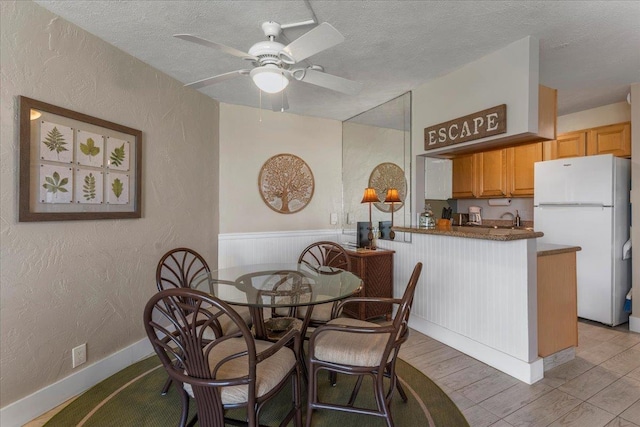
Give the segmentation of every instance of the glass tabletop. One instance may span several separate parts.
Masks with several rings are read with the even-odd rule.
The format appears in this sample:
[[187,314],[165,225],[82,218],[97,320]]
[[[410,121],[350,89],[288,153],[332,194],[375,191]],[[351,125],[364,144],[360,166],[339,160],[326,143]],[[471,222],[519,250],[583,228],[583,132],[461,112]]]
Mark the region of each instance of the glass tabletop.
[[338,268],[330,267],[313,268],[306,264],[288,263],[278,263],[276,264],[255,264],[221,269],[203,274],[192,281],[192,288],[214,295],[220,299],[231,304],[255,307],[288,307],[319,304],[343,299],[353,295],[361,289],[362,281],[359,277],[352,273]]

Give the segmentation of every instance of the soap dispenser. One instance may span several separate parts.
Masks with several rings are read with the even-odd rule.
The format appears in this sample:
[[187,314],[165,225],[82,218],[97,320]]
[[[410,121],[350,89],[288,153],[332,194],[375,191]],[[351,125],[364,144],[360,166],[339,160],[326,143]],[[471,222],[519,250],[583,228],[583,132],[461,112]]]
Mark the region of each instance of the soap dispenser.
[[515,226],[518,227],[522,226],[521,225],[521,216],[520,218],[519,213],[517,209],[516,211],[515,222]]

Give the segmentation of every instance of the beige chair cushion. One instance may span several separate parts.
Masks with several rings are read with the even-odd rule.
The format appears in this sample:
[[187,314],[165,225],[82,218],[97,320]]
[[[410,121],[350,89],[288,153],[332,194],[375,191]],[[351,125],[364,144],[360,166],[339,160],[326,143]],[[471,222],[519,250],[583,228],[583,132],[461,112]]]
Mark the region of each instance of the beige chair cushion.
[[[323,322],[327,322],[331,319],[331,315],[334,302],[313,305],[313,309],[311,317],[311,321]],[[297,317],[300,319],[304,319],[306,313],[309,306],[298,306]],[[282,316],[289,316],[289,308],[280,307],[275,309],[276,314]],[[320,298],[329,298],[331,297],[325,296],[326,297],[320,296]]]
[[[287,375],[296,363],[295,355],[291,349],[283,347],[274,354],[257,365],[256,372],[256,397],[261,397],[276,387]],[[246,350],[246,344],[244,338],[234,338],[225,341],[216,346],[209,355],[209,366],[214,367],[223,358]],[[216,380],[244,377],[248,374],[248,359],[246,355],[224,363],[218,371]],[[248,386],[244,385],[221,387],[221,398],[223,404],[240,404],[248,401]],[[256,340],[256,352],[261,353],[273,344],[269,342]],[[190,396],[194,397],[192,387],[185,383],[184,388]]]
[[[318,304],[313,306],[313,310],[311,316],[311,320],[321,322],[327,322],[331,320],[331,315],[334,303],[331,302],[329,303]],[[300,306],[297,314],[299,318],[303,319],[306,314],[308,307],[306,306]]]
[[[223,315],[217,319],[219,320],[223,335],[227,335],[232,334],[238,332],[237,325],[233,322],[229,316]],[[245,323],[250,326],[252,323],[249,308],[244,306],[233,306],[234,310],[238,313]],[[214,333],[211,329],[207,329],[204,334],[204,338],[210,340],[215,339]],[[205,315],[200,313],[199,318],[204,320]],[[192,315],[188,315],[187,319],[190,323]]]
[[[379,334],[353,333],[338,331],[323,332],[316,340],[314,350],[316,358],[320,360],[344,365],[368,367],[379,366],[390,334]],[[328,322],[327,325],[340,325],[362,327],[379,327],[380,325],[373,323],[350,318],[338,318]]]

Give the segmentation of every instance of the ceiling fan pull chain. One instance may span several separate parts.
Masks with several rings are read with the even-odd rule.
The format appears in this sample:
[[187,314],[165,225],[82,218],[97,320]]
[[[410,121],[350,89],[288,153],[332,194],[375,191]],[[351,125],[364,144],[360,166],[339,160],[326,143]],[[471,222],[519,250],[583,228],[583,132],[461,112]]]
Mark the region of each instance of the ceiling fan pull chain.
[[259,89],[259,121],[261,124],[262,120],[262,91],[263,90]]

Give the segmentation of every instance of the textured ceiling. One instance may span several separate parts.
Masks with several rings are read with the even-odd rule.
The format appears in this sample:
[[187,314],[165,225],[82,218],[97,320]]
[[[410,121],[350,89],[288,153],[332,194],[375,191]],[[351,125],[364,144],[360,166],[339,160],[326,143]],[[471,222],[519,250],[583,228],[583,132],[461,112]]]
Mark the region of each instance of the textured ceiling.
[[[526,36],[531,35],[540,39],[540,83],[558,89],[559,116],[569,113],[625,100],[631,83],[640,82],[640,1],[302,1],[52,1],[36,0],[38,4],[182,82],[186,83],[247,67],[246,61],[222,52],[174,38],[173,34],[190,33],[246,52],[254,43],[265,40],[260,23],[271,20],[284,24],[310,20],[315,12],[318,22],[329,22],[345,36],[345,42],[311,57],[307,62],[324,66],[326,72],[363,83],[364,87],[360,94],[351,96],[295,81],[286,89],[291,113],[344,120],[370,109]],[[259,107],[259,91],[247,77],[240,77],[199,90],[221,102]],[[284,30],[285,45],[311,28]]]

